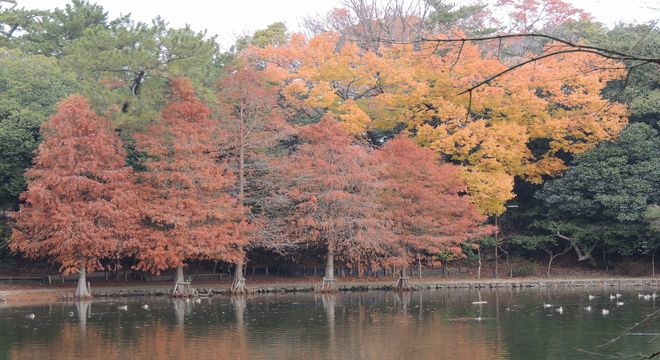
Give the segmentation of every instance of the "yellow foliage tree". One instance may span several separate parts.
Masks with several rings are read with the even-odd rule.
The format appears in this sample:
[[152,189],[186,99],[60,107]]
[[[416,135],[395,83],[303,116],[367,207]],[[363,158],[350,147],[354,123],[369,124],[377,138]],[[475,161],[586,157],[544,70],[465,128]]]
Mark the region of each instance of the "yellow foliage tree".
[[377,53],[365,50],[333,33],[324,33],[309,40],[297,34],[285,45],[246,49],[245,56],[261,65],[272,81],[280,83],[287,108],[293,112],[319,118],[328,112],[341,120],[344,130],[359,137],[369,130],[390,131],[403,128],[420,145],[437,150],[445,158],[461,166],[461,172],[474,202],[484,214],[498,214],[504,211],[505,202],[512,199],[514,178],[519,177],[531,182],[541,182],[544,176],[555,175],[566,167],[561,154],[577,154],[594,147],[597,143],[614,138],[627,123],[626,110],[623,106],[609,103],[599,95],[608,81],[621,75],[614,64],[595,55],[579,53],[550,57],[499,77],[467,94],[460,94],[466,89],[484,79],[507,68],[507,64],[487,49],[466,43],[455,49],[426,48],[422,46],[398,45],[383,48]]

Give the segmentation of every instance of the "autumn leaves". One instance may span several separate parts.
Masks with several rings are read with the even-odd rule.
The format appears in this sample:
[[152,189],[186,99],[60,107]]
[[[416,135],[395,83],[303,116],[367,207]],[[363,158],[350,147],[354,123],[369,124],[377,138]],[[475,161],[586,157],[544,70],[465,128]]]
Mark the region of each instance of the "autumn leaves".
[[[468,97],[458,94],[482,74],[494,73],[506,67],[490,49],[468,44],[441,54],[437,49],[416,49],[409,45],[393,46],[375,52],[364,50],[330,32],[308,39],[295,34],[287,44],[262,48],[250,47],[238,56],[219,84],[219,99],[213,111],[197,97],[190,81],[179,78],[171,81],[171,94],[158,119],[132,135],[141,160],[139,170],[127,168],[125,147],[106,122],[94,113],[85,99],[76,94],[61,103],[57,112],[42,128],[44,138],[29,176],[29,186],[16,221],[11,247],[33,258],[48,258],[61,265],[63,273],[102,269],[112,260],[130,259],[131,267],[154,273],[184,266],[189,260],[211,260],[237,264],[236,284],[242,283],[242,267],[247,247],[305,250],[326,255],[330,280],[335,259],[350,267],[403,267],[415,261],[436,264],[441,260],[461,256],[460,243],[494,231],[484,224],[485,216],[499,214],[512,196],[514,176],[536,182],[565,168],[564,155],[583,152],[617,134],[626,122],[624,107],[607,103],[598,96],[606,82],[618,74],[613,71],[586,71],[597,62],[603,68],[603,60],[584,56],[558,56],[502,77],[476,90],[468,107]],[[384,134],[378,141],[368,140],[374,133]]]
[[552,57],[516,70],[474,90],[471,98],[462,92],[479,81],[506,68],[508,60],[500,60],[498,50],[489,44],[482,47],[468,43],[455,47],[439,48],[432,43],[418,45],[394,45],[380,49],[378,54],[363,49],[334,33],[324,33],[310,39],[295,34],[286,45],[247,49],[244,56],[263,64],[272,80],[282,87],[281,94],[291,112],[303,117],[320,118],[325,112],[332,114],[347,132],[360,136],[369,131],[406,133],[418,144],[433,149],[460,166],[460,175],[466,182],[473,201],[484,214],[501,214],[505,202],[513,198],[513,179],[517,176],[533,182],[540,182],[543,177],[556,175],[567,167],[561,155],[585,152],[601,141],[613,139],[627,122],[625,106],[609,103],[600,97],[600,92],[609,80],[621,75],[616,65],[594,55],[570,54]]

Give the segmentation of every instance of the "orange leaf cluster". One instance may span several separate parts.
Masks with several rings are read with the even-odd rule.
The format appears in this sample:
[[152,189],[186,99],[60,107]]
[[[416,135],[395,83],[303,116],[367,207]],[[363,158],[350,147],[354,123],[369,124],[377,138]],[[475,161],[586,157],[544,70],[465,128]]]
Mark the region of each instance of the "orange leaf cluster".
[[[360,49],[355,44],[332,33],[325,33],[310,39],[295,34],[288,44],[263,48],[249,48],[244,55],[264,69],[265,76],[280,86],[282,95],[290,112],[312,117],[328,114],[339,119],[342,128],[352,134],[360,135],[369,130],[390,130],[403,128],[420,144],[435,150],[461,167],[461,173],[476,204],[484,214],[498,214],[504,210],[504,202],[512,199],[513,177],[520,177],[532,182],[539,182],[543,176],[556,174],[566,167],[559,154],[584,152],[600,142],[614,138],[626,123],[626,109],[621,105],[611,104],[600,97],[600,92],[609,80],[621,75],[615,64],[591,54],[577,53],[551,57],[518,69],[474,90],[471,102],[468,94],[457,95],[476,83],[505,69],[508,65],[495,54],[466,42],[458,48],[440,49],[426,45],[398,45],[380,49],[377,53]],[[547,51],[559,50],[550,44]],[[471,111],[466,115],[469,102]]]

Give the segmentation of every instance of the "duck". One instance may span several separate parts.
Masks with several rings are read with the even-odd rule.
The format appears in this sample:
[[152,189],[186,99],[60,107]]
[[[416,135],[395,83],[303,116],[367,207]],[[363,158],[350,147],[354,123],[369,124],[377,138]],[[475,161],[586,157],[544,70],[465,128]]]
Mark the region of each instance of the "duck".
[[648,301],[649,300],[653,297],[652,296],[648,294],[646,295],[645,296],[644,294],[643,299]]
[[644,294],[638,293],[637,295],[638,299],[645,297],[644,296]]
[[33,313],[26,315],[26,318],[31,319],[35,319],[35,314]]
[[74,313],[75,312],[72,311],[68,312],[68,316],[71,317],[75,316],[74,315]]
[[200,304],[202,302],[201,299],[197,298],[196,300],[195,298],[195,303]]
[[560,315],[563,314],[563,308],[561,305],[559,308],[555,309]]
[[590,301],[596,298],[596,296],[591,295],[590,293],[588,296],[589,301]]
[[618,299],[622,298],[622,294],[618,293],[617,294],[616,292],[615,297]]
[[121,310],[126,311],[128,310],[128,306],[126,305],[120,305],[122,306],[118,306],[117,309]]
[[550,304],[543,303],[543,308],[550,308],[554,305]]
[[653,299],[657,298],[656,292],[654,292],[651,294],[651,298]]
[[143,308],[141,309],[148,310],[149,308],[150,307],[146,304],[143,304],[141,307]]
[[622,301],[617,301],[616,304],[617,307],[625,305],[624,304],[624,302]]
[[615,296],[611,294],[610,294],[609,298],[611,299],[609,300],[613,300],[616,299],[616,296]]
[[610,311],[607,309],[602,309],[602,315],[609,315]]
[[586,306],[584,309],[588,312],[591,312],[592,311],[592,307],[590,306]]

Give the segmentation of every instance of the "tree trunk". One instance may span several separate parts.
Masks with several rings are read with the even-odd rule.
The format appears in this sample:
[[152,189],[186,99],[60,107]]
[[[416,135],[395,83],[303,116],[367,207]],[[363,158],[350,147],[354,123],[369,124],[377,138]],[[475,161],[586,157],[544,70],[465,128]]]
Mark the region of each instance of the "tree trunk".
[[175,284],[179,282],[184,282],[185,280],[184,281],[183,265],[179,265],[178,267],[177,265],[176,271]]
[[504,249],[500,249],[506,254],[506,263],[509,274],[509,276],[510,280],[513,276],[513,273],[512,268],[510,262],[510,253],[509,255],[510,248],[509,251],[505,251]]
[[[482,278],[481,277],[481,264],[482,266],[481,257],[480,247],[478,250],[478,279]],[[459,276],[460,274],[460,269],[459,271]]]
[[400,276],[396,283],[395,288],[397,290],[403,291],[407,291],[412,290],[412,286],[410,282],[409,278],[406,273],[406,270],[407,266],[403,266],[400,272]]
[[90,291],[88,285],[86,278],[86,270],[84,267],[79,273],[79,277],[76,290],[75,297],[81,299],[91,298],[92,296]]
[[[244,190],[245,184],[244,167],[245,145],[244,111],[243,107],[241,105],[240,112],[240,119],[241,121],[239,139],[239,177],[238,202],[240,206],[244,206]],[[233,276],[231,290],[232,294],[244,294],[248,292],[245,286],[244,267],[244,261],[242,259],[235,264],[235,270]]]
[[652,277],[655,278],[655,257],[657,249],[653,251],[652,256]]
[[422,277],[422,268],[421,259],[418,258],[418,275],[421,280]]
[[[244,170],[245,148],[245,130],[243,124],[241,124],[240,129],[240,133],[239,156],[239,184],[238,199],[241,206],[244,204],[244,197],[245,179]],[[243,115],[243,110],[241,107],[241,118]]]
[[244,263],[242,259],[235,264],[235,268],[232,280],[231,292],[234,294],[243,294],[247,293],[247,288],[245,287],[244,268]]
[[494,278],[497,279],[499,275],[498,272],[498,264],[499,266],[498,259],[498,231],[499,233],[498,224],[498,217],[496,213],[495,218],[495,232],[494,237],[495,241],[494,254],[495,265],[494,272]]
[[327,255],[325,273],[325,278],[330,280],[334,280],[335,279],[334,274],[334,244],[330,242],[329,241],[327,248]]
[[327,247],[327,255],[326,260],[325,275],[323,279],[323,282],[320,288],[321,292],[333,292],[337,290],[334,273],[334,256],[335,254],[334,249],[334,245],[332,242],[328,242]]
[[550,278],[551,268],[552,263],[555,257],[551,255],[548,263],[547,270],[547,278]]
[[176,270],[175,281],[175,285],[174,290],[172,294],[173,297],[185,296],[189,296],[189,286],[187,286],[183,283],[185,282],[183,270],[183,264],[177,266]]

